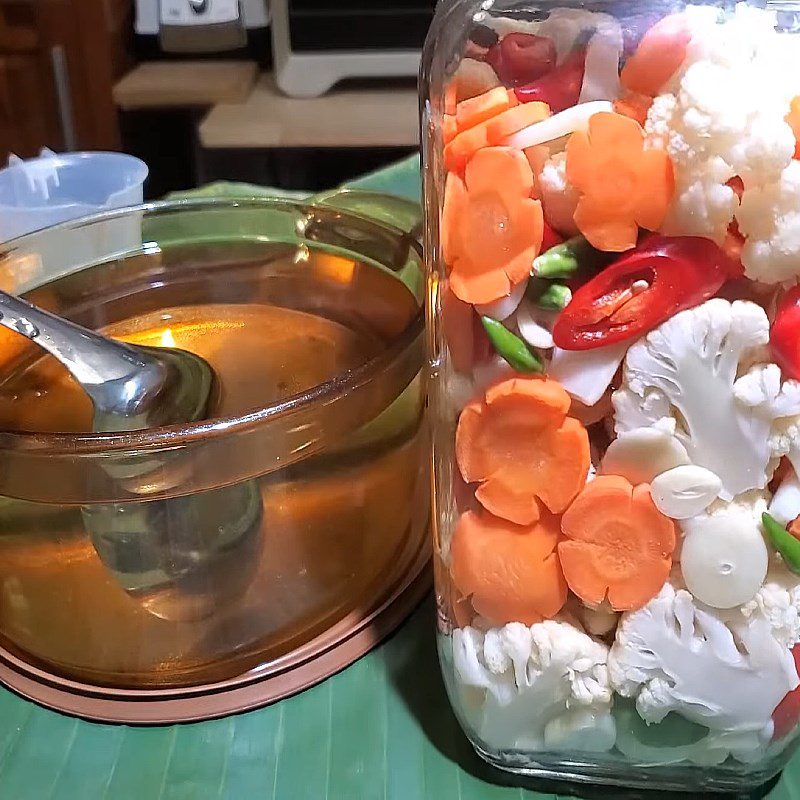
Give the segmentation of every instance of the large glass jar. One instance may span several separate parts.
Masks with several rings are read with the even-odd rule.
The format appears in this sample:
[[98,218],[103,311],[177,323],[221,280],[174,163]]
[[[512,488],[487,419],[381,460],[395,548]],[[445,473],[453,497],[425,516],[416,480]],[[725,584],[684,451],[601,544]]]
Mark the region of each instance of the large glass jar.
[[435,548],[441,662],[452,705],[478,753],[491,763],[515,773],[648,787],[741,790],[776,775],[793,750],[800,710],[800,315],[800,42],[793,4],[574,2],[539,0],[453,0],[440,3],[424,53],[421,79],[435,488]]

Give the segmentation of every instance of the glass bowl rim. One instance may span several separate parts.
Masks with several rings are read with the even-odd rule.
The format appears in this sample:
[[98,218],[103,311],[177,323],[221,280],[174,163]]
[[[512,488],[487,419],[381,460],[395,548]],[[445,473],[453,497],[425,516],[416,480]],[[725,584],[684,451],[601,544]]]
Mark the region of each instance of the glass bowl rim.
[[[168,449],[234,435],[296,412],[316,402],[329,402],[371,379],[409,351],[422,337],[425,325],[425,304],[420,302],[419,308],[403,331],[378,354],[355,368],[278,402],[236,415],[210,418],[202,421],[124,432],[102,433],[61,433],[0,430],[0,449],[61,455],[98,455],[119,451]],[[21,246],[28,246],[40,235],[73,230],[137,214],[150,216],[183,211],[282,209],[302,215],[317,208],[334,213],[345,219],[353,219],[405,241],[424,267],[423,249],[416,239],[402,230],[375,218],[328,204],[277,197],[254,197],[192,197],[154,201],[102,211],[30,232],[0,244],[0,262]],[[90,262],[73,270],[69,274],[100,265]],[[133,253],[128,251],[109,256],[122,257]],[[298,245],[306,241],[303,235],[298,234]],[[355,256],[360,256],[356,251],[347,249]],[[53,281],[66,276],[57,275]]]

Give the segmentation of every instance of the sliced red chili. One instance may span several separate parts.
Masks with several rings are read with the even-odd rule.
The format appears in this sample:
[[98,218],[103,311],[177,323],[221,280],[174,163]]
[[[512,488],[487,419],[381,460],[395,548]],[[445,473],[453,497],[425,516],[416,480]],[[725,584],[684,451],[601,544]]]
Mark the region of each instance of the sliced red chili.
[[776,363],[780,366],[786,377],[800,380],[800,286],[793,286],[783,297],[779,303],[770,334],[770,347]]
[[571,301],[557,319],[553,331],[555,345],[568,350],[583,350],[615,343],[642,335],[678,312],[697,305],[716,294],[729,276],[731,268],[728,257],[713,241],[699,237],[674,237],[650,236],[575,291]]
[[585,48],[578,48],[571,53],[562,64],[556,67],[546,74],[534,81],[518,87],[514,90],[517,98],[521,103],[526,103],[536,101],[547,103],[550,107],[552,114],[564,110],[577,104],[583,80],[586,54]]
[[487,52],[484,60],[491,65],[502,82],[507,85],[516,86],[536,80],[552,70],[556,65],[556,48],[552,39],[527,33],[516,32],[508,34],[490,48]]

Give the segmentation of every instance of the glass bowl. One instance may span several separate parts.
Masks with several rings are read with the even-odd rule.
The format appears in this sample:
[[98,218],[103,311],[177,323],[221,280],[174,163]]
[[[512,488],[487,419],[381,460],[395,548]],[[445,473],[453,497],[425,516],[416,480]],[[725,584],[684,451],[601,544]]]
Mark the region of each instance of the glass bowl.
[[[0,258],[0,282],[45,308],[85,326],[142,344],[184,347],[206,357],[219,377],[213,417],[198,423],[116,434],[91,432],[89,401],[61,368],[25,339],[3,329],[0,340],[0,677],[25,694],[66,711],[124,721],[159,721],[210,716],[268,701],[318,680],[361,654],[392,628],[424,590],[428,509],[422,381],[423,343],[423,267],[417,240],[395,227],[334,208],[335,197],[315,206],[275,200],[194,200],[159,203],[101,214],[14,240]],[[141,245],[114,253],[114,229],[135,219],[141,230]],[[107,257],[81,264],[58,259],[58,252],[77,254],[90,242],[106,242]]]

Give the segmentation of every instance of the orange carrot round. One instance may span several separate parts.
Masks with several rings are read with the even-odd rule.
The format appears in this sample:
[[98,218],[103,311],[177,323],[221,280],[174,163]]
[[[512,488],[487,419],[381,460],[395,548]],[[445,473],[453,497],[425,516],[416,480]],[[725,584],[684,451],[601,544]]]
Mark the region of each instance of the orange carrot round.
[[531,524],[541,515],[539,500],[553,513],[560,513],[566,508],[584,485],[589,466],[589,442],[586,430],[578,420],[567,416],[570,406],[570,397],[560,384],[550,379],[518,377],[503,381],[488,390],[483,400],[470,403],[461,413],[456,432],[456,458],[462,477],[469,483],[480,483],[475,495],[483,507],[493,514],[518,524]]
[[494,117],[486,123],[487,127],[487,138],[490,145],[498,145],[503,143],[506,138],[528,126],[541,121],[550,115],[550,110],[547,103],[535,102],[520,104],[505,111]]
[[[527,278],[542,241],[543,223],[541,204],[530,197],[534,186],[532,171],[526,158],[520,151],[506,147],[485,147],[475,154],[466,166],[462,192],[457,175],[448,176],[442,220],[442,236],[445,241],[444,258],[450,269],[450,280],[453,291],[463,301],[472,304],[489,303],[508,295],[515,286]],[[454,146],[464,134],[460,134],[448,147]]]
[[595,605],[607,598],[613,609],[620,611],[638,609],[658,594],[669,574],[676,541],[674,522],[654,506],[647,483],[635,486],[620,476],[602,475],[589,482],[563,515],[561,522],[562,531],[566,538],[559,543],[558,552],[566,581],[572,591],[585,602]]
[[627,61],[621,72],[620,79],[623,87],[634,92],[655,96],[678,69],[685,57],[691,35],[685,13],[676,13],[663,18],[649,29],[642,38],[636,51]]
[[559,536],[558,518],[545,511],[537,522],[528,526],[518,526],[484,512],[476,513],[468,510],[459,520],[450,547],[451,573],[454,583],[463,595],[470,596],[475,611],[497,626],[516,620],[529,625],[554,616],[566,602],[567,588],[555,551]]
[[591,116],[588,131],[578,131],[570,136],[566,150],[566,165],[567,179],[578,191],[580,196],[574,217],[575,224],[594,247],[606,251],[619,252],[635,247],[640,226],[655,231],[663,221],[674,193],[674,178],[672,164],[666,151],[644,149],[644,131],[635,120],[615,113],[601,112]]
[[495,87],[487,92],[459,102],[456,109],[456,119],[459,132],[467,130],[481,123],[491,119],[509,108],[510,104],[508,91],[503,87]]

